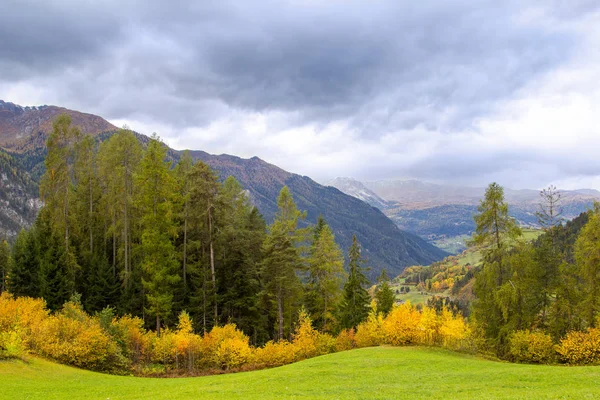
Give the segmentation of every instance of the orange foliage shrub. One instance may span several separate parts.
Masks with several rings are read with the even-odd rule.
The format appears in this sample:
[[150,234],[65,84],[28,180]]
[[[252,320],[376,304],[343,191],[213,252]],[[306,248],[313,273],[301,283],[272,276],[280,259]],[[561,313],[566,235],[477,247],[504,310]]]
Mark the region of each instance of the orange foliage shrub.
[[381,314],[377,314],[376,310],[373,307],[366,321],[358,325],[355,338],[356,347],[365,347],[378,346],[384,343],[384,334],[382,327],[384,321]]
[[549,363],[555,360],[556,356],[552,339],[550,336],[541,332],[531,332],[528,330],[521,330],[510,335],[509,340],[509,353],[512,359],[517,362],[542,363]]
[[355,334],[354,329],[349,329],[347,330],[342,330],[338,335],[335,340],[335,347],[336,351],[343,351],[352,349],[356,347]]
[[108,370],[116,367],[119,361],[119,351],[114,341],[103,330],[98,321],[88,316],[77,303],[69,302],[64,305],[62,310],[42,321],[39,333],[33,338],[35,348],[38,353],[63,363],[94,370]]
[[584,332],[575,331],[569,332],[562,340],[555,350],[560,354],[562,361],[572,364],[600,364],[600,328],[591,328]]
[[396,346],[419,343],[419,339],[423,336],[422,330],[419,325],[421,318],[421,313],[409,303],[405,303],[398,306],[394,307],[383,322],[382,327],[384,335],[385,344],[386,343]]
[[276,342],[268,341],[263,347],[255,349],[250,362],[257,368],[272,367],[288,364],[294,362],[295,358],[295,347],[290,343],[284,340]]
[[143,321],[138,317],[132,317],[127,315],[120,318],[113,318],[110,329],[112,335],[121,349],[122,354],[135,364],[144,361],[149,361],[151,357],[151,346],[152,338],[143,327]]
[[45,307],[45,302],[40,299],[35,299],[27,297],[20,297],[14,298],[5,292],[0,297],[0,351],[4,351],[8,356],[15,357],[23,356],[25,352],[33,347],[33,340],[39,333],[41,323],[48,318],[48,312]]
[[201,364],[209,367],[227,369],[239,367],[249,361],[252,352],[249,343],[249,338],[233,324],[227,324],[222,327],[216,326],[207,334],[203,337],[200,346],[200,351],[202,354]]

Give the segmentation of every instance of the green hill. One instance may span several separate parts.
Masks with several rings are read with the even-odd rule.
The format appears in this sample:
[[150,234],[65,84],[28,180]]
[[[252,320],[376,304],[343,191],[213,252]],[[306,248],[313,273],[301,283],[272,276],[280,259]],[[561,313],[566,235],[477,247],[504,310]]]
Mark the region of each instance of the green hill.
[[600,394],[600,367],[572,367],[514,364],[497,362],[435,348],[406,347],[402,348],[380,347],[361,349],[323,356],[275,369],[215,376],[192,378],[138,378],[106,375],[63,366],[35,358],[29,363],[10,361],[0,361],[0,399],[143,399],[235,399],[338,398],[387,399],[391,398],[466,399],[491,398],[499,399],[522,398],[550,399],[557,398],[598,398]]

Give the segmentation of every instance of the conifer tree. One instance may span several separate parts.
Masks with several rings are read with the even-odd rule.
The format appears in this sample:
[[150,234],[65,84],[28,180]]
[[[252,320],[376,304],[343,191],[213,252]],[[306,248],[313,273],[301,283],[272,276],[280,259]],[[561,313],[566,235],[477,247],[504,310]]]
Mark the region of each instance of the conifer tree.
[[369,316],[371,298],[365,287],[369,284],[362,267],[363,260],[361,256],[361,250],[355,234],[353,236],[353,241],[348,253],[349,261],[349,272],[348,279],[344,286],[344,297],[341,305],[340,314],[340,321],[343,329],[355,328]]
[[395,300],[395,295],[393,291],[390,286],[390,281],[386,273],[385,269],[383,269],[378,279],[378,285],[375,293],[375,297],[377,304],[377,313],[381,313],[385,316],[392,310]]
[[179,279],[176,254],[173,242],[176,232],[176,227],[173,222],[173,204],[172,197],[175,191],[175,181],[170,170],[170,163],[166,161],[166,147],[154,134],[141,160],[139,174],[137,178],[139,190],[138,204],[141,215],[141,248],[143,256],[142,263],[143,276],[142,281],[147,301],[147,313],[156,317],[156,333],[160,335],[161,320],[170,315],[172,307],[174,285]]
[[1,239],[0,242],[0,294],[7,290],[7,280],[11,267],[12,261],[10,252],[10,248],[7,241],[5,239]]
[[264,258],[262,264],[261,277],[263,281],[265,293],[271,309],[275,311],[277,328],[277,337],[281,340],[291,333],[293,315],[301,292],[301,283],[297,273],[303,269],[302,261],[298,245],[303,239],[298,229],[298,221],[304,218],[304,214],[298,211],[288,187],[284,186],[280,191],[277,202],[278,208],[275,219],[269,230],[262,247]]
[[600,207],[600,203],[596,203],[587,223],[582,229],[575,243],[575,257],[578,270],[578,276],[581,283],[581,293],[582,297],[580,306],[581,314],[585,326],[590,327],[597,327],[597,318],[600,314]]
[[36,219],[35,225],[29,231],[21,230],[17,237],[12,249],[12,266],[10,270],[7,289],[13,295],[17,296],[40,297],[39,281],[40,267],[40,252],[36,237],[36,229],[39,223]]
[[333,327],[331,323],[334,317],[334,312],[337,308],[341,299],[341,289],[345,273],[343,268],[344,264],[343,253],[335,241],[334,235],[331,229],[320,215],[315,229],[315,233],[308,260],[309,273],[305,296],[308,310],[315,322],[315,326],[325,331]]

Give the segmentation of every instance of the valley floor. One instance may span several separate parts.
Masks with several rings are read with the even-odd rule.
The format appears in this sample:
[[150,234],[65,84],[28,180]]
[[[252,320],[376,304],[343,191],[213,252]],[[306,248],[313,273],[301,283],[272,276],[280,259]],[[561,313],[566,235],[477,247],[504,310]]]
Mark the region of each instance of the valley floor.
[[512,364],[485,360],[436,348],[404,347],[379,347],[360,349],[328,355],[273,369],[215,376],[192,378],[141,378],[113,376],[75,369],[35,358],[29,363],[18,361],[0,361],[0,399],[145,399],[219,399],[290,398],[399,399],[403,398],[416,399],[484,399],[533,398],[537,399],[566,398],[600,398],[600,367],[573,367]]

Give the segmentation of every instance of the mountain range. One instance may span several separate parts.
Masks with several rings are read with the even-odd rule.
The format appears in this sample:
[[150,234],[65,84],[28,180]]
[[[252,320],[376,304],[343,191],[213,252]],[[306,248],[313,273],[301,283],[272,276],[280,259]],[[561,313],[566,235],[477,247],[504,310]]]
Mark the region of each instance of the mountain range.
[[[363,255],[370,267],[368,276],[373,281],[383,268],[392,276],[399,274],[406,266],[418,264],[425,265],[444,257],[448,254],[415,235],[401,230],[380,209],[330,186],[323,186],[309,178],[285,171],[256,157],[245,159],[230,155],[213,155],[195,149],[191,152],[192,158],[202,160],[218,172],[221,180],[231,175],[235,177],[249,193],[251,201],[257,206],[268,222],[272,221],[277,210],[276,199],[281,188],[285,185],[289,187],[300,210],[307,210],[306,223],[314,223],[321,213],[336,234],[336,239],[344,250],[348,250],[354,233],[363,247]],[[54,106],[24,107],[0,100],[0,171],[2,194],[0,198],[0,233],[13,238],[20,228],[31,225],[41,205],[37,195],[37,186],[44,169],[45,141],[52,128],[52,121],[58,115],[64,113],[71,115],[74,125],[79,126],[82,131],[103,141],[118,129],[101,117]],[[181,151],[170,149],[169,153],[175,161],[181,156]],[[137,134],[143,143],[148,141],[148,137]]]
[[[349,178],[338,178],[328,183],[348,194],[363,200],[382,211],[402,229],[416,234],[434,244],[442,246],[450,241],[456,252],[464,249],[465,236],[471,235],[475,228],[473,217],[477,212],[477,207],[486,192],[484,187],[463,187],[437,184],[415,180],[359,181]],[[524,227],[539,227],[536,215],[540,208],[540,191],[528,189],[516,190],[505,188],[505,198],[509,206],[509,213]],[[577,190],[561,190],[562,217],[566,220],[572,219],[591,207],[594,201],[600,200],[600,192],[592,189],[581,189]],[[457,241],[464,244],[457,246]]]

